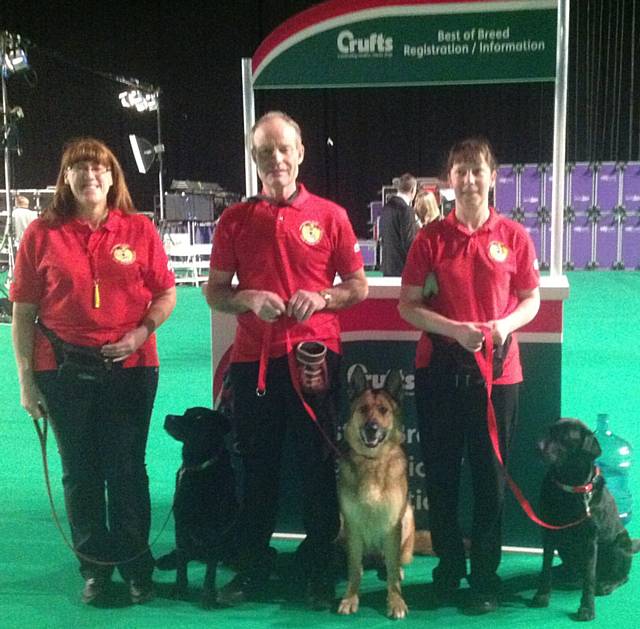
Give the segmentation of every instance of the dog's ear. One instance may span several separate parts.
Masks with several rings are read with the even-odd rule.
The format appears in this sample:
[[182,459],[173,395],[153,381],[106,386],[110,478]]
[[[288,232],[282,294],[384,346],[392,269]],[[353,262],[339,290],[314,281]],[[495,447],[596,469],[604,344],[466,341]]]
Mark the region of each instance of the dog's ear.
[[364,390],[368,388],[368,384],[365,372],[361,365],[357,364],[353,369],[349,381],[349,399],[352,400],[360,395]]
[[583,451],[587,452],[592,458],[594,460],[600,457],[602,453],[601,447],[597,439],[593,433],[589,432],[585,436],[582,447]]
[[400,371],[395,369],[389,371],[385,379],[384,389],[388,392],[391,397],[398,402],[401,402],[404,392],[404,384],[402,375]]

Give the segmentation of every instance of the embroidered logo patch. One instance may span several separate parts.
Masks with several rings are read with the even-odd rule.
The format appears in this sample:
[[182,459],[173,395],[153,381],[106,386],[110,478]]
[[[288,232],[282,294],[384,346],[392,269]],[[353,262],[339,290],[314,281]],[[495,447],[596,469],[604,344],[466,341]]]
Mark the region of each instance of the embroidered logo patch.
[[500,242],[496,241],[492,241],[489,246],[489,254],[491,258],[498,262],[503,262],[508,258],[509,250],[506,245]]
[[136,257],[135,251],[127,244],[119,244],[114,246],[111,252],[113,259],[117,262],[124,265],[130,265],[135,261]]
[[321,239],[323,234],[322,229],[318,223],[314,221],[306,221],[300,225],[300,233],[302,240],[306,243],[310,245],[316,245]]

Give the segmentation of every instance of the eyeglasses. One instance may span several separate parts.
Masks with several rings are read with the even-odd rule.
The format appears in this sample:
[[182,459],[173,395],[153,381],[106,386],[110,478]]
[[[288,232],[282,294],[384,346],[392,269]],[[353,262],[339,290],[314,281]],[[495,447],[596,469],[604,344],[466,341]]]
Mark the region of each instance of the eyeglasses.
[[101,176],[110,171],[111,169],[104,166],[100,164],[91,164],[83,162],[77,162],[67,169],[77,174],[92,174],[96,176]]

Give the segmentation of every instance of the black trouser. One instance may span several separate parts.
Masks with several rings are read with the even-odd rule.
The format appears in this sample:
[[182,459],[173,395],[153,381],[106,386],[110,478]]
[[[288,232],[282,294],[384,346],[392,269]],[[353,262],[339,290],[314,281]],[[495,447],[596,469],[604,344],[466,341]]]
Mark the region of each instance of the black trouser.
[[[151,576],[154,564],[148,545],[150,522],[150,497],[145,462],[145,451],[150,420],[158,382],[158,367],[143,368],[115,369],[102,385],[85,381],[67,382],[58,377],[56,371],[36,372],[36,381],[44,396],[49,410],[49,420],[55,434],[62,462],[65,501],[74,547],[82,554],[101,561],[116,562],[140,555],[135,559],[117,565],[124,580],[148,580]],[[79,557],[81,574],[86,578],[100,575],[109,576],[113,569]]]
[[291,382],[287,357],[271,359],[268,364],[265,396],[256,396],[258,363],[233,363],[230,371],[234,400],[234,416],[244,471],[243,504],[240,520],[240,565],[244,571],[266,579],[265,560],[271,536],[276,527],[283,447],[288,430],[294,447],[295,465],[288,466],[294,474],[298,469],[302,480],[302,518],[307,537],[305,545],[306,573],[310,580],[331,578],[332,543],[339,531],[339,524],[334,453],[324,436],[334,442],[338,400],[339,367],[340,357],[329,350],[327,357],[330,388],[326,393],[305,398],[316,414],[319,426],[307,414]]
[[[466,575],[466,561],[463,537],[458,518],[460,476],[462,460],[465,455],[470,468],[473,494],[473,510],[469,582],[473,589],[494,592],[500,581],[496,573],[501,559],[502,521],[505,481],[490,441],[486,417],[487,399],[484,384],[465,385],[460,378],[457,384],[454,376],[431,376],[428,369],[417,369],[415,393],[421,443],[424,458],[426,487],[429,506],[429,520],[434,550],[440,559],[438,567],[434,571],[434,580],[453,586]],[[492,396],[498,426],[501,454],[505,464],[517,417],[519,385],[493,385]]]

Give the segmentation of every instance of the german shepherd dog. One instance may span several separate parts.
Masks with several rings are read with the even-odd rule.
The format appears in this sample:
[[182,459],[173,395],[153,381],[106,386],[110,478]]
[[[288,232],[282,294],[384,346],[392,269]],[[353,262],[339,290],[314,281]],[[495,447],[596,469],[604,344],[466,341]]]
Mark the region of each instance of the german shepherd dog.
[[413,511],[408,499],[407,461],[403,448],[404,436],[401,419],[401,403],[404,382],[398,370],[389,371],[383,388],[372,388],[367,383],[365,373],[358,365],[354,370],[349,384],[350,414],[344,429],[343,454],[339,461],[338,494],[347,548],[348,582],[346,592],[338,607],[338,614],[354,614],[359,608],[359,590],[362,573],[363,555],[371,553],[383,553],[387,578],[387,612],[389,617],[396,619],[404,618],[409,610],[401,594],[402,565],[410,562],[413,555],[415,529]]
[[188,590],[188,563],[193,560],[204,562],[206,567],[201,604],[207,609],[216,605],[216,574],[218,561],[231,561],[236,548],[236,520],[238,509],[235,476],[224,438],[230,430],[230,422],[223,413],[202,407],[192,407],[182,415],[166,415],[164,426],[169,435],[182,443],[182,464],[177,472],[173,509],[175,524],[175,551],[158,559],[156,564],[159,569],[177,569],[174,595],[178,598],[186,598]]
[[579,420],[565,418],[550,426],[547,436],[539,444],[543,459],[548,467],[541,489],[540,510],[542,519],[552,525],[574,524],[559,530],[545,529],[543,533],[544,556],[539,586],[531,605],[535,607],[547,607],[551,596],[552,565],[555,549],[563,562],[562,569],[582,581],[582,596],[575,620],[588,621],[595,618],[594,596],[609,594],[627,581],[633,552],[637,551],[638,541],[632,541],[620,520],[615,500],[606,486],[606,481],[594,463],[601,454],[601,448],[593,432]]

